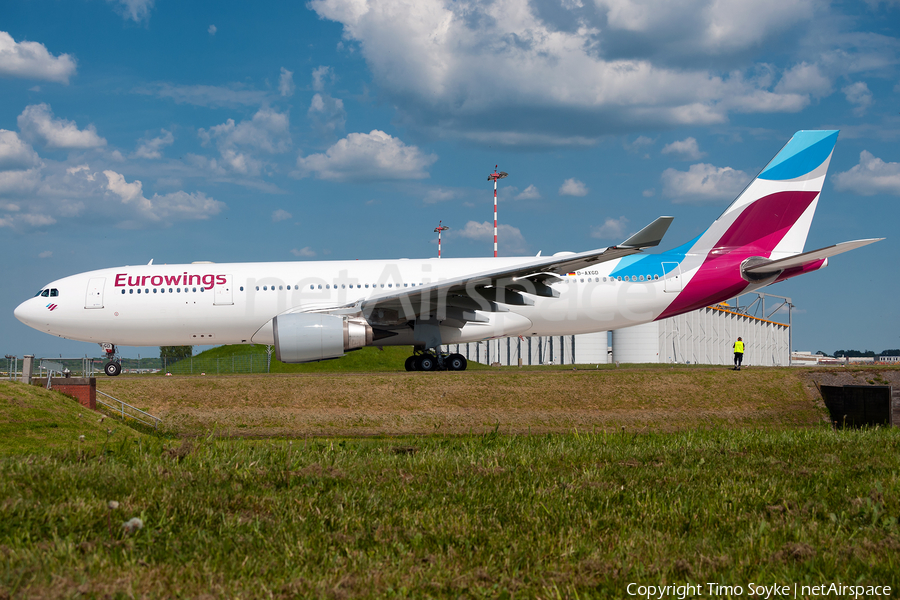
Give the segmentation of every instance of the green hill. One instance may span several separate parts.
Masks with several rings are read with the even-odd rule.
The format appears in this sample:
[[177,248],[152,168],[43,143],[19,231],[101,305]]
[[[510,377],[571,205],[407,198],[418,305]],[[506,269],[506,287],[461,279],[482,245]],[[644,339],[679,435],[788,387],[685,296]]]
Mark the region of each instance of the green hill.
[[101,414],[85,408],[68,396],[41,387],[8,381],[0,380],[0,454],[31,453],[50,448],[96,450],[117,445],[125,441],[142,437],[140,433],[123,424]]
[[[349,352],[343,357],[336,359],[310,363],[296,364],[288,364],[277,361],[273,351],[269,365],[265,345],[247,345],[242,344],[215,347],[190,358],[167,365],[166,371],[175,374],[193,374],[272,373],[332,373],[355,372],[390,372],[405,371],[404,361],[412,354],[412,346],[386,346],[382,349],[375,347],[367,347]],[[470,360],[469,369],[487,368]]]

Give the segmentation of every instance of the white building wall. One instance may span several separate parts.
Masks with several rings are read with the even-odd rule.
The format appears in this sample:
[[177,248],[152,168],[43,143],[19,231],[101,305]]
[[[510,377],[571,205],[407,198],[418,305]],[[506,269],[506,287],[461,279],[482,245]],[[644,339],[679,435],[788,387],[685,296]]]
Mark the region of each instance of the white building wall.
[[612,331],[613,361],[619,363],[654,363],[659,362],[658,340],[659,336],[659,325],[655,322],[652,322]]
[[733,364],[733,344],[737,337],[742,337],[745,344],[743,364],[765,366],[788,366],[790,362],[790,331],[788,326],[724,310],[709,307],[658,322],[660,362],[702,364]]
[[[790,330],[788,326],[716,308],[705,308],[668,319],[613,331],[612,335],[613,361],[623,363],[664,363],[728,365],[733,363],[733,343],[740,335],[745,343],[744,365],[770,366],[790,366]],[[517,365],[520,357],[523,365],[557,364],[605,364],[609,360],[607,350],[607,332],[561,336],[512,337],[467,344],[443,345],[444,352],[458,352],[469,360],[486,364]]]

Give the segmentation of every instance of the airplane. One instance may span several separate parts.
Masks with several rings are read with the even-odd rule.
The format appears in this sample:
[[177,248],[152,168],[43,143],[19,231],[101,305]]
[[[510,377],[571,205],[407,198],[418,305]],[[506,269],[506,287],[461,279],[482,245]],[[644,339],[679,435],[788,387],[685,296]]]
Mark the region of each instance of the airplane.
[[461,354],[442,354],[440,346],[511,336],[571,335],[623,328],[686,313],[826,266],[830,257],[883,239],[863,239],[803,252],[839,131],[798,131],[709,228],[693,240],[666,252],[651,254],[642,251],[659,245],[673,218],[665,215],[616,246],[576,253],[562,252],[549,257],[365,260],[303,262],[152,264],[101,269],[52,281],[15,309],[15,317],[30,327],[64,338],[99,343],[106,353],[105,374],[115,376],[122,372],[116,346],[255,344],[274,345],[277,359],[288,364],[332,359],[364,346],[413,345],[414,351],[405,364],[407,370],[465,370],[468,361]]

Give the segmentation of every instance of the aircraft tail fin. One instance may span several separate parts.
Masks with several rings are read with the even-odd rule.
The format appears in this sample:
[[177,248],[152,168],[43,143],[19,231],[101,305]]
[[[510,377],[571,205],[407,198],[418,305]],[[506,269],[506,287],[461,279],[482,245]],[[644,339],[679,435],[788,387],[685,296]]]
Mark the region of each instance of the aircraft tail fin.
[[774,260],[802,253],[839,132],[835,130],[821,131],[798,131],[725,211],[697,241],[690,253],[720,255],[737,251],[748,256],[758,256]]

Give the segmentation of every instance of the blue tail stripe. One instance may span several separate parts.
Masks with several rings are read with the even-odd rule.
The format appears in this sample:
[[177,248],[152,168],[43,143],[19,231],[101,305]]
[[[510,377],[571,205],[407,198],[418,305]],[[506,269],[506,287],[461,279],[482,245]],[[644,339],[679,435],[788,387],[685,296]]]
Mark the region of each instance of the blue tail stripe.
[[789,180],[798,178],[814,170],[822,164],[831,153],[837,141],[838,130],[830,131],[798,131],[789,142],[759,175],[759,179],[774,180]]

